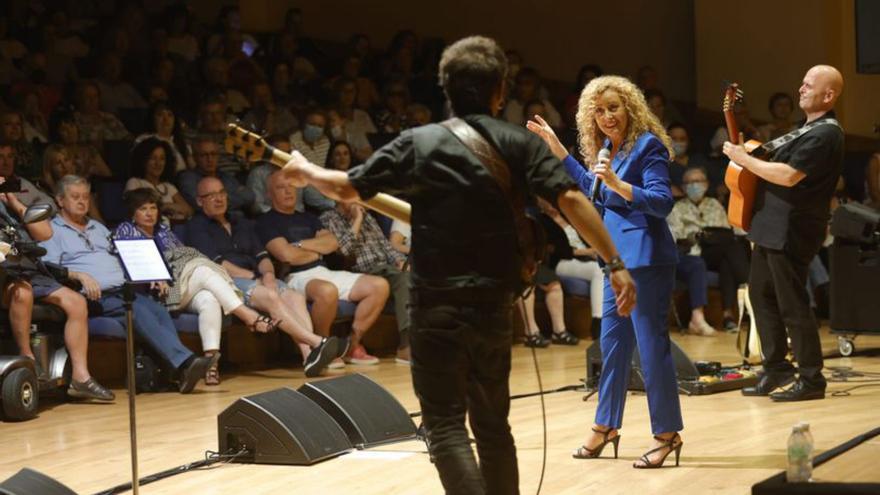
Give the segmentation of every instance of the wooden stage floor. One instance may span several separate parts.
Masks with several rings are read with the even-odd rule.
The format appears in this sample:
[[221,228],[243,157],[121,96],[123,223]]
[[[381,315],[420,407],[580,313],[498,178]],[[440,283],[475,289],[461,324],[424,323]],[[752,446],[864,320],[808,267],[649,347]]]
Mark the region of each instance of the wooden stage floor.
[[[580,392],[565,392],[547,395],[548,442],[547,467],[542,493],[559,494],[689,493],[748,494],[752,484],[783,470],[786,462],[785,449],[791,425],[801,420],[810,422],[818,451],[826,450],[879,425],[880,387],[864,387],[845,397],[832,397],[829,393],[852,387],[850,383],[830,383],[827,400],[777,405],[766,398],[747,398],[736,391],[707,396],[681,397],[685,423],[682,467],[648,471],[632,469],[631,463],[646,450],[651,441],[645,396],[630,394],[620,445],[620,460],[573,460],[569,452],[582,442],[595,410],[595,397],[584,403]],[[412,441],[348,455],[307,467],[226,464],[183,474],[142,487],[144,494],[389,494],[442,494],[442,487],[421,443]],[[0,481],[26,466],[50,475],[82,494],[94,493],[130,480],[127,401],[124,390],[118,390],[115,405],[58,403],[42,409],[37,419],[23,423],[0,423]],[[220,387],[201,387],[190,396],[169,393],[138,396],[139,467],[142,476],[204,458],[204,451],[217,449],[216,415],[241,396],[284,386],[298,387],[304,380],[301,370],[277,369],[258,373],[226,374]],[[511,421],[518,448],[522,494],[535,493],[541,466],[542,432],[539,398],[518,399],[512,403]],[[578,383],[585,374],[584,352],[588,341],[574,348],[555,346],[537,351],[545,390]],[[411,387],[408,368],[385,358],[378,367],[348,367],[348,371],[362,371],[386,387],[410,412],[419,409]],[[855,344],[866,351],[851,358],[838,358],[836,340],[825,328],[822,339],[829,367],[847,366],[859,371],[880,372],[880,337],[859,337]],[[673,335],[693,360],[718,360],[725,364],[737,362],[733,336],[724,334],[711,338]],[[517,344],[513,351],[512,395],[537,391],[537,383],[529,349]]]

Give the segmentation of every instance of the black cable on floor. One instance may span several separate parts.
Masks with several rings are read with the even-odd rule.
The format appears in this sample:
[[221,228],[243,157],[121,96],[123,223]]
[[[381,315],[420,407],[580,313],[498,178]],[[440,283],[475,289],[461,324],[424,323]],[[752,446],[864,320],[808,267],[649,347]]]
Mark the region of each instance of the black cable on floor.
[[[140,478],[138,482],[140,486],[164,479],[169,477],[198,469],[202,469],[217,463],[227,463],[247,453],[246,449],[242,448],[238,452],[222,454],[217,452],[209,451],[205,451],[205,459],[182,465]],[[94,495],[113,495],[132,490],[132,483],[121,484],[109,489],[97,493]]]

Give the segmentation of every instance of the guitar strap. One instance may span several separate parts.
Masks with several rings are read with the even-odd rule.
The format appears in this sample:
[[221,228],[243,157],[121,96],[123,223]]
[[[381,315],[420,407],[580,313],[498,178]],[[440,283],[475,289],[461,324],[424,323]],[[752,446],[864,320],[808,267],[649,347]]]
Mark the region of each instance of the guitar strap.
[[836,119],[829,117],[811,122],[803,126],[773,140],[766,143],[759,147],[764,153],[768,155],[785,145],[801,137],[813,129],[821,125],[833,125],[842,129],[842,127]]

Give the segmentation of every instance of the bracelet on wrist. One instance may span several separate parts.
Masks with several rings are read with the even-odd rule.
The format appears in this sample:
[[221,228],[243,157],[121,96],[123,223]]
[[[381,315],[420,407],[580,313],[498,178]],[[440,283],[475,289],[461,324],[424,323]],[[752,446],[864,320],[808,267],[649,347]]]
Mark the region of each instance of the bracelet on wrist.
[[603,272],[607,275],[617,271],[626,269],[625,265],[622,259],[618,255],[607,262],[603,268]]

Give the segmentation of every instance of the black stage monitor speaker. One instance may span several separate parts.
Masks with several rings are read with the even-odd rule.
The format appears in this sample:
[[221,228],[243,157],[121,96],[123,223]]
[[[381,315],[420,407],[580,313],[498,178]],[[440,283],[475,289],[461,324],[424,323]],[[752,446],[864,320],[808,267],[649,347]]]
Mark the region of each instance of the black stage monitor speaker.
[[[694,363],[676,343],[671,341],[671,351],[676,371],[678,381],[693,380],[698,380],[700,375]],[[587,350],[587,387],[592,388],[598,388],[598,381],[602,363],[601,348],[597,339]],[[632,354],[632,367],[628,389],[633,390],[645,390],[641,369],[640,357],[637,346]]]
[[218,415],[219,451],[223,454],[234,454],[243,449],[247,452],[234,458],[234,462],[277,464],[308,465],[351,451],[352,446],[342,429],[324,410],[307,397],[290,388],[281,388],[239,399]]
[[24,468],[17,473],[0,484],[0,495],[77,495],[76,493],[64,485],[47,476],[28,468]]
[[297,389],[318,404],[333,417],[346,433],[353,446],[365,448],[381,444],[411,439],[416,437],[416,427],[407,412],[397,400],[381,386],[362,374],[352,374],[324,380],[309,382]]

